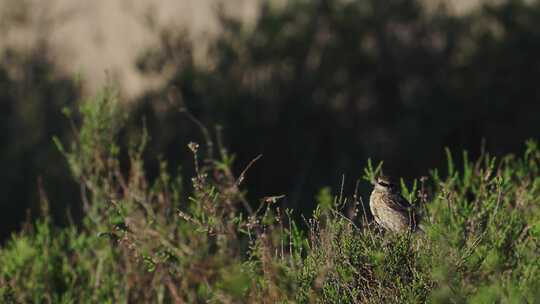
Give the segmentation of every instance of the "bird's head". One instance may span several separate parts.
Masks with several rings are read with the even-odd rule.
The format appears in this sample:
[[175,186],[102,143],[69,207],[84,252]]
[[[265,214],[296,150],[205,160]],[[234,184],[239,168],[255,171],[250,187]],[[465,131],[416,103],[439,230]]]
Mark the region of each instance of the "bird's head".
[[381,191],[395,191],[398,189],[397,185],[391,177],[380,174],[382,175],[375,176],[374,185],[375,189]]

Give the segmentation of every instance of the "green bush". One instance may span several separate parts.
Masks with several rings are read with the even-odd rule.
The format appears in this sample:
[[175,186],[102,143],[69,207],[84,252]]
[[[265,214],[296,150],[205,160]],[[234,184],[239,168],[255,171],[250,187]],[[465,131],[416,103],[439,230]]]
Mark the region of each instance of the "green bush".
[[[236,176],[230,167],[234,160],[217,140],[217,153],[205,151],[195,143],[190,144],[195,170],[190,189],[185,189],[181,177],[170,176],[166,160],[160,160],[160,174],[154,179],[148,179],[143,159],[148,138],[147,133],[131,134],[131,145],[119,145],[118,138],[126,120],[113,90],[107,89],[95,99],[82,105],[77,139],[68,145],[55,141],[69,163],[74,179],[81,184],[81,196],[87,214],[81,227],[57,228],[44,211],[43,218],[22,232],[14,235],[0,251],[0,298],[7,303],[147,303],[416,303],[420,302],[451,303],[535,302],[540,296],[540,263],[537,257],[540,232],[540,150],[536,142],[528,141],[523,157],[510,155],[498,160],[485,153],[475,162],[467,161],[459,171],[448,152],[448,176],[442,177],[435,168],[429,178],[422,179],[410,189],[403,183],[404,192],[425,212],[424,234],[394,234],[382,232],[369,221],[362,198],[357,195],[333,195],[330,189],[323,189],[317,197],[318,206],[313,215],[301,223],[293,220],[292,212],[280,205],[280,196],[266,196],[258,204],[248,203],[242,186],[257,158]],[[364,179],[369,180],[378,169],[369,164]],[[43,197],[44,210],[49,202]]]

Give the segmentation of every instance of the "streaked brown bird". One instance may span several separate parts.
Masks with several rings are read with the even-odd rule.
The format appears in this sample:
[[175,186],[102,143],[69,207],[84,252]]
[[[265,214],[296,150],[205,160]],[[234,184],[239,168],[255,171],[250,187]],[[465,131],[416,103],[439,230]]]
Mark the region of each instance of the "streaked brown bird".
[[385,229],[395,232],[403,232],[420,230],[418,223],[419,217],[409,202],[402,196],[398,185],[393,182],[393,180],[386,176],[381,175],[375,178],[374,183],[374,188],[370,197],[370,209],[376,222]]

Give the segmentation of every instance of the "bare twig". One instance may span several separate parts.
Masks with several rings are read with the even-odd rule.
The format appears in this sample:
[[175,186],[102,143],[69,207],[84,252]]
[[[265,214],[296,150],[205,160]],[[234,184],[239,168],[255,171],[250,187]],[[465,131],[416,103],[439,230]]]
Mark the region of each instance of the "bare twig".
[[185,105],[182,97],[179,91],[176,87],[170,87],[168,94],[168,99],[171,105],[176,107],[178,112],[183,114],[193,123],[198,127],[202,134],[206,142],[207,156],[206,161],[213,159],[213,142],[211,138],[210,133],[203,123],[192,114]]
[[264,155],[260,154],[259,155],[249,162],[245,169],[242,171],[239,177],[236,182],[236,186],[240,186],[244,179],[247,172],[253,164],[263,156]]
[[183,304],[184,302],[180,296],[178,295],[178,291],[171,278],[170,275],[166,275],[164,279],[167,287],[175,304]]

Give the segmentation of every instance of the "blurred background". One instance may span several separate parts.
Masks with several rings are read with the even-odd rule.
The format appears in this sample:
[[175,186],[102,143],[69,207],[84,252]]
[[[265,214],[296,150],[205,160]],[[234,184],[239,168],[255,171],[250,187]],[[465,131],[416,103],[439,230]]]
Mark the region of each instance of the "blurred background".
[[[131,116],[123,134],[139,134],[145,120],[152,139],[146,159],[150,174],[156,171],[158,157],[168,159],[171,171],[192,175],[192,158],[185,145],[192,140],[204,144],[200,130],[167,102],[167,94],[175,87],[184,105],[212,131],[218,125],[226,147],[235,154],[238,173],[258,154],[264,155],[249,171],[245,185],[253,202],[266,195],[287,194],[283,205],[304,214],[312,209],[314,196],[322,186],[340,187],[342,176],[346,175],[345,190],[351,193],[368,159],[385,162],[385,169],[409,180],[428,174],[431,168],[445,168],[445,146],[460,156],[464,148],[473,159],[484,149],[495,155],[521,152],[527,138],[540,138],[540,1],[510,0],[489,1],[335,0],[224,0],[73,1],[1,0],[0,5],[0,161],[0,235],[2,239],[21,227],[21,222],[38,214],[40,192],[47,194],[56,223],[62,225],[82,217],[77,183],[72,180],[64,160],[52,143],[53,135],[69,142],[71,127],[60,111],[64,107],[75,108],[107,84],[115,85]],[[363,181],[361,190],[365,196],[371,187]]]

